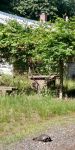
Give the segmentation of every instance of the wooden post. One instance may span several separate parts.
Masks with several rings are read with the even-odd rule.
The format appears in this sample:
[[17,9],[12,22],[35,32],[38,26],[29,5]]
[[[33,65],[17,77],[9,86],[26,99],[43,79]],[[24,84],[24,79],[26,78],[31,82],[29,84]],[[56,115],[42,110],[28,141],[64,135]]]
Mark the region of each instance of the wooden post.
[[60,85],[59,94],[59,98],[62,99],[63,97],[63,60],[61,58],[59,61],[60,74]]

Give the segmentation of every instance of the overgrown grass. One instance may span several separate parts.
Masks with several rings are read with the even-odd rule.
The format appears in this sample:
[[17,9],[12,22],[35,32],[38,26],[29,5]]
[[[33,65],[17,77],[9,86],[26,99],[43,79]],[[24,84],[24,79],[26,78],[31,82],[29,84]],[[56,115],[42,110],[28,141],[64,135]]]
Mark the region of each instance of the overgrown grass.
[[23,94],[23,93],[27,94],[34,93],[34,90],[32,90],[31,83],[31,82],[27,76],[28,75],[16,75],[12,77],[12,76],[5,75],[1,75],[0,78],[0,86],[11,86],[16,87],[17,91],[16,89],[13,93],[10,94]]
[[30,132],[32,132],[32,130],[36,130],[37,129],[37,125],[40,125],[43,121],[48,120],[53,117],[56,116],[62,115],[69,114],[73,112],[75,112],[75,101],[73,100],[66,101],[64,100],[55,100],[53,99],[49,96],[44,96],[44,97],[40,95],[29,96],[23,95],[17,95],[13,96],[0,96],[0,140],[7,139],[12,139],[12,137],[20,138],[20,137],[24,136]]
[[69,79],[68,80],[64,80],[64,87],[67,87],[69,91],[70,90],[75,89],[75,80]]

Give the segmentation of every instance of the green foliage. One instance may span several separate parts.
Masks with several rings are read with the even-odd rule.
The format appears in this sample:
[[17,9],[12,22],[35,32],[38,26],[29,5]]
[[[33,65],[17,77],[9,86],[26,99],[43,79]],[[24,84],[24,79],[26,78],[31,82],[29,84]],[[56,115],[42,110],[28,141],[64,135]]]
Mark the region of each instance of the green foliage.
[[13,78],[11,76],[3,75],[1,76],[0,77],[0,86],[13,86]]
[[23,16],[34,19],[38,19],[40,14],[40,13],[44,12],[48,14],[49,18],[53,18],[53,16],[55,16],[56,9],[55,2],[56,4],[56,0],[53,1],[49,0],[45,1],[45,0],[40,1],[38,0],[21,0],[18,4],[17,2],[15,6],[14,4],[14,8],[15,12],[17,12]]
[[[39,54],[35,56],[37,60],[38,59],[41,59],[47,64],[51,66],[51,65],[56,67],[54,68],[59,68],[59,61],[61,58],[64,62],[68,62],[67,61],[70,56],[74,57],[75,55],[75,28],[74,23],[75,23],[74,19],[69,22],[66,22],[62,19],[58,19],[54,25],[53,23],[49,29],[47,26],[45,27],[42,26],[40,29],[36,29],[33,34],[35,37],[37,45],[35,49],[35,53],[37,53]],[[35,35],[36,33],[36,37]]]
[[75,27],[74,22],[75,24],[75,19],[73,18],[68,22],[66,22],[62,19],[57,19],[55,23],[54,24],[50,24],[50,28],[46,23],[44,26],[40,26],[37,28],[33,29],[25,26],[26,27],[23,27],[16,22],[9,22],[7,26],[1,26],[0,31],[0,55],[8,61],[14,65],[14,70],[18,70],[18,72],[22,73],[26,71],[28,72],[28,68],[30,67],[34,73],[47,73],[51,72],[51,68],[55,70],[53,71],[60,71],[58,70],[59,66],[59,60],[61,59],[65,62],[67,61],[70,56],[75,56]]
[[30,80],[25,76],[27,75],[22,76],[24,75],[18,75],[13,77],[4,75],[3,74],[0,78],[0,86],[11,86],[16,88],[18,90],[13,91],[15,92],[10,94],[28,94],[29,96],[30,93],[34,93],[34,92],[31,87],[31,83]]
[[[36,32],[36,36],[40,35],[39,36],[39,41],[37,36],[36,40],[37,38],[37,47],[35,49],[36,52],[38,52],[39,59],[41,56],[41,59],[49,65],[52,61],[52,66],[49,67],[53,69],[53,67],[54,65],[55,71],[56,72],[59,74],[60,78],[60,94],[59,94],[61,97],[61,92],[63,97],[63,79],[64,67],[65,61],[67,64],[67,62],[71,57],[75,57],[75,28],[74,23],[75,21],[73,20],[69,22],[69,21],[67,22],[62,19],[57,19],[59,20],[56,20],[55,24],[48,28],[49,27],[44,27],[40,28],[39,32],[38,30],[34,31]],[[71,28],[73,27],[73,29]]]
[[19,76],[15,76],[13,79],[13,87],[14,85],[17,89],[17,94],[25,94],[25,93],[29,95],[29,94],[34,93],[34,92],[31,87],[31,82],[27,77],[22,75],[22,77],[20,74]]
[[69,17],[72,16],[74,16],[75,14],[75,0],[6,0],[8,1],[4,0],[1,0],[0,5],[0,10],[6,11],[9,12],[9,11],[15,13],[16,13],[22,16],[33,19],[38,19],[40,14],[40,13],[44,12],[47,13],[48,17],[48,20],[53,20],[57,17],[56,16],[60,17],[64,17],[63,16],[66,12]]
[[68,89],[66,90],[72,91],[70,90],[75,90],[75,80],[69,79],[65,80],[64,81],[64,86]]
[[75,0],[57,0],[57,4],[58,16],[60,17],[64,17],[62,16],[66,13],[69,17],[71,16],[75,16]]
[[13,21],[14,22],[9,22],[7,26],[4,26],[3,30],[1,32],[0,48],[0,52],[3,58],[4,58],[11,63],[15,64],[14,65],[14,70],[18,70],[18,73],[20,69],[20,72],[24,72],[24,71],[28,70],[29,60],[30,56],[32,56],[32,52],[35,47],[33,40],[32,42],[30,38],[32,33],[32,29],[28,28],[30,27],[25,27],[25,28],[18,24],[17,22]]

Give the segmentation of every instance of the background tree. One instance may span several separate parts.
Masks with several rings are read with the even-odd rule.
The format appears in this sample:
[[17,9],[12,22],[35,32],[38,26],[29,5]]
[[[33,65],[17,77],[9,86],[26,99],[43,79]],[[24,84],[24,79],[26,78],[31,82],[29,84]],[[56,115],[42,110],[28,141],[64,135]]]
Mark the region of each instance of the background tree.
[[14,67],[15,70],[21,73],[21,72],[28,71],[29,63],[29,61],[28,63],[30,57],[32,54],[33,48],[34,50],[34,45],[33,40],[32,42],[30,38],[29,38],[32,33],[32,29],[31,29],[27,27],[25,27],[25,28],[18,24],[17,22],[13,21],[14,22],[9,22],[5,27],[4,25],[1,31],[0,29],[0,48],[1,58],[3,58],[7,61],[9,61],[9,63],[12,63]]
[[49,67],[55,67],[55,69],[59,75],[60,77],[60,86],[59,97],[62,98],[63,96],[63,78],[64,68],[64,64],[67,63],[68,59],[72,57],[75,57],[75,27],[74,25],[75,21],[74,19],[69,22],[65,22],[62,18],[62,20],[59,19],[53,26],[52,24],[52,28],[43,28],[43,27],[39,30],[35,31],[36,35],[36,36],[40,35],[39,36],[39,40],[38,41],[38,36],[37,38],[37,42],[36,42],[37,44],[36,51],[38,54],[39,55],[35,57],[39,57],[38,56],[44,61],[47,62],[48,66],[50,64],[53,64]]
[[5,11],[11,11],[11,8],[10,4],[11,0],[1,0],[0,3],[0,10]]
[[36,19],[40,19],[39,18],[40,13],[44,12],[47,13],[47,14],[49,18],[50,19],[54,17],[55,17],[56,13],[56,7],[55,3],[56,5],[56,0],[46,0],[48,1],[43,0],[39,1],[41,0],[23,0],[19,1],[15,3],[14,4],[13,10],[17,13],[19,13],[19,14],[28,18]]
[[[35,69],[36,70],[39,63],[39,74],[44,73],[44,69],[46,74],[50,73],[50,71],[51,67],[53,72],[53,68],[55,69],[55,73],[57,72],[60,76],[60,92],[59,94],[62,99],[63,93],[63,77],[64,67],[64,63],[68,63],[67,62],[70,57],[75,57],[75,17],[68,22],[66,22],[62,19],[58,19],[55,23],[50,25],[51,26],[46,25],[46,24],[34,29],[27,27],[23,27],[15,22],[11,22],[7,25],[5,26],[1,26],[0,33],[0,51],[1,57],[5,58],[5,59],[13,64],[16,70],[18,70],[18,72],[21,72],[28,71],[29,65],[32,69],[32,64]],[[36,63],[36,67],[35,65]]]
[[75,0],[57,0],[57,11],[58,9],[57,14],[59,17],[63,17],[63,16],[65,13],[70,17],[75,15]]
[[54,20],[57,16],[59,17],[63,17],[63,16],[66,12],[69,17],[72,16],[74,16],[75,14],[75,0],[1,0],[0,3],[0,10],[1,10],[14,13],[25,17],[33,19],[37,19],[38,21],[40,13],[44,12],[47,13],[48,17],[48,20]]

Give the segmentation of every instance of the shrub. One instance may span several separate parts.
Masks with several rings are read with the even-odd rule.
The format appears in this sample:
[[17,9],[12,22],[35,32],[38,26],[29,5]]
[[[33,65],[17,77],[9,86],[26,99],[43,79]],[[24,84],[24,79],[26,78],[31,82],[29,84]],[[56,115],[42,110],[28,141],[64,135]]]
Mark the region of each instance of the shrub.
[[33,92],[33,91],[31,87],[31,83],[29,79],[28,79],[26,75],[21,75],[23,76],[19,75],[15,76],[14,77],[5,75],[2,75],[0,78],[0,86],[13,86],[17,88],[18,89],[14,92],[18,94],[24,94],[22,93],[29,94]]
[[0,86],[13,86],[13,80],[12,76],[7,75],[3,75],[1,76],[0,77]]

